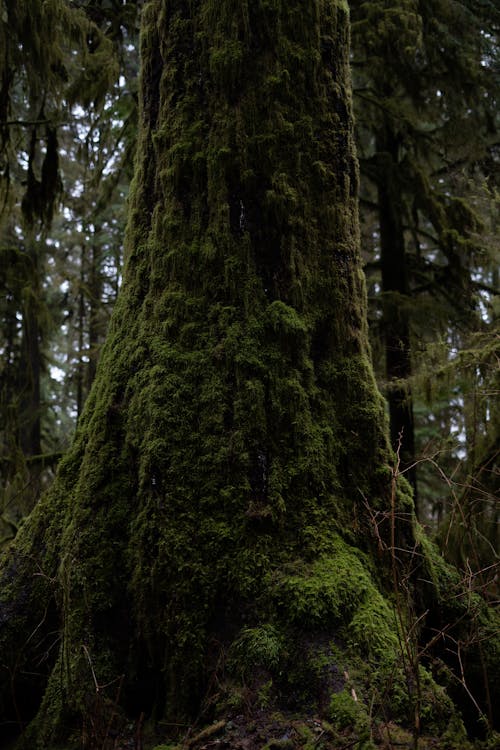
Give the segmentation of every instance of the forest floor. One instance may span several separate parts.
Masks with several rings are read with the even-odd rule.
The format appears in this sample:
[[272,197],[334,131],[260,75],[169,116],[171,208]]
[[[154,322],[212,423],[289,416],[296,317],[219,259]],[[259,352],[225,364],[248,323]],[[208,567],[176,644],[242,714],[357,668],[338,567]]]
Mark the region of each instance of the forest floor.
[[[340,731],[318,716],[293,715],[262,708],[249,714],[237,714],[205,726],[167,725],[160,721],[156,725],[144,720],[144,715],[136,723],[127,723],[122,715],[116,723],[117,715],[112,721],[105,724],[97,716],[81,730],[75,731],[69,744],[50,746],[46,750],[395,750],[495,750],[500,747],[497,736],[476,744],[454,736],[451,730],[441,737],[428,735],[418,737],[418,741],[409,731],[391,722],[374,724],[371,730],[363,731],[351,726]],[[0,743],[1,750],[28,750],[28,746],[19,737],[10,744]]]
[[[250,717],[243,715],[237,715],[225,721],[221,720],[200,730],[189,730],[183,737],[176,741],[161,739],[161,725],[156,732],[157,737],[155,745],[153,738],[145,733],[144,741],[116,746],[117,750],[349,750],[407,750],[411,750],[416,747],[413,736],[407,731],[393,724],[378,725],[372,733],[363,735],[350,728],[342,732],[337,731],[326,721],[317,717],[294,717],[262,710],[256,712]],[[418,750],[466,749],[448,741],[444,744],[439,738],[429,736],[418,738]]]

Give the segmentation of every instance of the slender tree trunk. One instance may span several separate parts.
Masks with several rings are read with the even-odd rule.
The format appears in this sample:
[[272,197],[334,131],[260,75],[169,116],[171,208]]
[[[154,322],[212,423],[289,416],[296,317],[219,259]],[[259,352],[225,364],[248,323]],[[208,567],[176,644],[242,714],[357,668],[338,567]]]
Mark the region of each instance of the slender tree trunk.
[[400,193],[401,189],[396,176],[398,153],[398,144],[393,134],[388,129],[378,142],[378,192],[383,310],[383,327],[385,339],[386,373],[388,384],[387,400],[389,405],[391,442],[394,450],[399,451],[401,466],[413,488],[415,505],[417,505],[417,481],[415,463],[415,446],[413,405],[410,381],[412,371],[409,309],[410,293],[408,282],[408,266],[403,225],[404,212]]
[[27,283],[23,291],[22,326],[20,356],[19,381],[16,385],[19,396],[18,405],[19,444],[20,454],[15,456],[15,469],[20,487],[17,505],[22,511],[23,516],[29,514],[39,499],[42,468],[39,462],[29,460],[41,454],[41,382],[42,356],[40,316],[41,299],[41,266],[40,251],[34,237],[28,235],[27,247],[28,269]]
[[3,486],[11,480],[16,470],[17,462],[10,460],[19,450],[19,391],[21,367],[20,342],[21,335],[20,330],[20,325],[17,315],[17,300],[13,294],[7,297],[6,311],[4,316],[5,334],[5,340],[2,371],[0,381],[0,410],[2,425],[2,456],[8,460],[7,464],[2,467],[2,482]]
[[83,409],[85,398],[84,390],[85,370],[86,370],[84,357],[85,343],[85,321],[86,317],[85,294],[85,287],[86,275],[85,271],[86,261],[86,246],[83,244],[81,248],[80,257],[80,265],[78,295],[78,326],[77,330],[78,342],[78,358],[76,370],[76,405],[77,421],[80,419]]
[[[101,269],[102,259],[102,252],[95,239],[91,249],[91,255],[88,284],[89,294],[89,316],[88,339],[89,343],[88,354],[89,358],[87,370],[86,383],[86,391],[89,392],[96,374],[97,364],[99,357],[100,349],[105,337],[105,318],[103,314],[103,282]],[[95,227],[94,232],[98,236],[101,231],[100,227]]]
[[39,272],[38,255],[33,242],[29,251],[30,269],[30,286],[25,289],[23,315],[21,351],[21,373],[22,383],[19,412],[20,426],[20,441],[21,447],[26,456],[37,455],[41,453],[40,400],[40,382],[41,360],[40,337],[38,314],[39,298],[40,294],[39,285]]

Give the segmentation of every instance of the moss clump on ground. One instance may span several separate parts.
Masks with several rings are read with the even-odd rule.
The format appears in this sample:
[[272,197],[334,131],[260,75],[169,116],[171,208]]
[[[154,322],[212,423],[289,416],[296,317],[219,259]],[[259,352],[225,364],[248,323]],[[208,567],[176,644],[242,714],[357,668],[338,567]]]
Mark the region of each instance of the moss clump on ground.
[[333,695],[330,702],[329,709],[329,721],[331,722],[332,728],[339,738],[339,741],[345,743],[345,733],[348,732],[355,737],[355,744],[362,750],[374,750],[375,746],[372,738],[373,734],[373,729],[371,720],[368,711],[368,707],[357,699],[356,693],[344,688],[343,690]]

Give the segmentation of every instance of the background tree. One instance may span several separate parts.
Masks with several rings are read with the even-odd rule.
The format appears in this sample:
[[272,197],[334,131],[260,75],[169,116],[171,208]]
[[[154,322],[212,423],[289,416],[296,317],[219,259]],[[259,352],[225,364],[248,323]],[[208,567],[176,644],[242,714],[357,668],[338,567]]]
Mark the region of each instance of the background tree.
[[[488,178],[490,191],[495,177],[491,168],[483,170],[498,144],[497,102],[498,82],[498,11],[492,3],[406,1],[402,2],[352,2],[355,85],[359,144],[363,177],[362,200],[368,233],[376,236],[377,263],[370,263],[370,271],[377,270],[376,282],[380,284],[378,334],[384,341],[385,375],[390,413],[392,445],[396,448],[401,437],[401,458],[416,489],[415,434],[411,380],[426,343],[440,332],[443,338],[464,338],[467,331],[480,329],[482,309],[477,298],[488,252],[476,199]],[[428,501],[423,483],[422,518],[426,517]]]
[[[2,434],[0,440],[0,542],[13,536],[21,517],[31,509],[49,480],[68,435],[68,414],[78,412],[78,394],[66,396],[60,382],[66,372],[69,384],[74,356],[61,357],[61,349],[75,348],[74,320],[82,320],[89,332],[81,328],[83,348],[92,353],[83,376],[85,350],[76,355],[82,362],[80,396],[82,402],[93,375],[98,348],[104,336],[99,292],[111,296],[103,276],[119,275],[121,240],[116,238],[121,213],[111,206],[118,190],[122,196],[126,190],[126,169],[132,162],[135,103],[133,93],[125,84],[135,66],[133,53],[118,67],[118,51],[133,39],[134,25],[130,11],[124,21],[122,7],[118,28],[109,22],[110,10],[98,28],[82,11],[64,2],[38,3],[5,3],[0,32],[3,50],[1,74],[2,85],[0,198],[0,250],[4,272],[1,281],[4,306],[0,320],[0,350],[4,356],[0,374]],[[79,271],[81,316],[74,314],[72,281],[77,263],[69,237],[70,232],[84,234],[83,222],[95,229],[98,221],[105,227],[113,225],[105,242],[100,235],[92,242],[92,261]],[[109,121],[96,138],[98,120]],[[67,333],[64,347],[57,326]],[[53,222],[55,210],[62,207],[62,212]],[[91,192],[93,201],[84,201]],[[60,224],[66,227],[61,237]],[[75,165],[84,163],[83,171]]]

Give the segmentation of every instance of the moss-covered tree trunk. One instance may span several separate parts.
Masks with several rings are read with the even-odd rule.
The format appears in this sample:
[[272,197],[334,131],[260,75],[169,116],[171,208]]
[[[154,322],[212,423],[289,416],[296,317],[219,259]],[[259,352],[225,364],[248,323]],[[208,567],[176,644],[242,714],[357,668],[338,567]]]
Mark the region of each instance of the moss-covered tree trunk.
[[[199,0],[150,0],[143,10],[141,116],[136,173],[131,199],[124,281],[95,381],[72,448],[60,468],[55,485],[25,524],[3,567],[0,618],[6,682],[5,705],[15,714],[35,715],[28,736],[33,746],[47,747],[53,737],[79,726],[77,718],[92,712],[99,685],[121,685],[120,702],[132,717],[142,710],[176,723],[198,714],[203,697],[234,704],[239,687],[265,684],[269,699],[286,708],[325,704],[345,685],[345,654],[393,668],[399,650],[394,614],[383,592],[383,567],[372,558],[390,534],[391,471],[383,405],[374,383],[367,344],[364,283],[359,261],[356,204],[358,176],[353,146],[348,65],[348,13],[341,0]],[[411,519],[411,504],[399,492],[392,505]],[[343,690],[338,709],[352,698]]]

